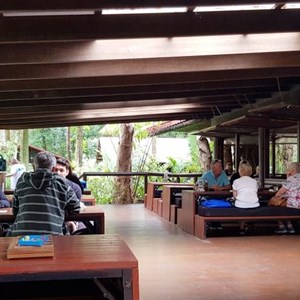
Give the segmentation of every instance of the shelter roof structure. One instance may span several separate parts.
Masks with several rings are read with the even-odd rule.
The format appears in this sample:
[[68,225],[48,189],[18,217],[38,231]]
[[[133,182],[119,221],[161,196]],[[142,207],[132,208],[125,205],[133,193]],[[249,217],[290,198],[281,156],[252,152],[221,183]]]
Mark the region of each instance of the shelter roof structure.
[[0,0],[0,104],[0,129],[17,129],[84,125],[146,121],[162,121],[181,120],[182,130],[190,128],[192,132],[208,132],[212,135],[221,135],[229,131],[243,130],[248,131],[259,124],[279,129],[290,128],[294,131],[299,120],[300,60],[300,11],[297,1],[225,1],[217,0],[207,1],[193,0],[163,1],[149,0],[137,1],[115,0],[62,0],[42,1]]

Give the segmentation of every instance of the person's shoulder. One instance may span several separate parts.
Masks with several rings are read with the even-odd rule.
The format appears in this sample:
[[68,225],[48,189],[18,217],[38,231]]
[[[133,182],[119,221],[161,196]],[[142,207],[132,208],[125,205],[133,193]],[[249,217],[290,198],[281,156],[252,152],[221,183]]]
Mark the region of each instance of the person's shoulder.
[[53,173],[53,181],[54,183],[58,183],[63,185],[68,186],[68,184],[67,180],[63,177],[55,173]]
[[221,176],[228,178],[228,177],[225,171],[223,169],[221,172]]
[[69,185],[73,190],[76,193],[77,197],[81,198],[82,192],[80,186],[76,183],[68,179],[66,179]]
[[212,175],[212,171],[210,170],[206,171],[205,171],[202,176],[203,177],[209,176]]

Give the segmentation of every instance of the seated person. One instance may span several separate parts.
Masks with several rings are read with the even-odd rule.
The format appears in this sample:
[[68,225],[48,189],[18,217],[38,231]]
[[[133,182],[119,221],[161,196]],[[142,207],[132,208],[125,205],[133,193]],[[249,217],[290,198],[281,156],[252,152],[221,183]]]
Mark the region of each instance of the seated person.
[[[78,177],[73,171],[71,165],[68,161],[64,160],[68,163],[68,174],[66,176],[67,179],[75,183],[80,187],[81,191],[82,194],[84,192],[84,188],[81,182]],[[60,161],[59,158],[58,161]]]
[[[222,164],[221,160],[216,159],[211,162],[211,169],[203,174],[201,178],[197,181],[198,184],[202,182],[207,182],[209,191],[210,190],[219,191],[224,190],[228,190],[232,189],[230,183],[226,174],[222,168]],[[217,222],[209,222],[208,225],[209,227],[218,229],[222,229],[221,223]]]
[[256,166],[256,171],[253,175],[253,178],[259,178],[259,166]]
[[6,197],[6,196],[2,190],[0,188],[0,208],[4,208],[11,207],[11,203],[9,201]]
[[[6,197],[3,191],[0,188],[0,209],[5,208],[11,207],[11,204]],[[9,227],[10,226],[6,223],[0,223],[0,236],[6,236],[6,232]]]
[[[252,169],[251,165],[243,163],[239,165],[239,170],[240,178],[236,179],[233,183],[233,195],[235,199],[235,207],[242,208],[255,208],[260,206],[257,191],[258,193],[258,186],[256,180],[250,177],[252,174]],[[240,222],[240,233],[245,235],[245,229],[247,229],[245,226],[245,222]]]
[[63,235],[64,222],[66,213],[79,213],[80,209],[80,203],[74,192],[62,177],[57,174],[52,173],[52,169],[56,164],[56,159],[52,154],[45,152],[39,152],[35,157],[33,162],[34,168],[34,172],[27,172],[23,173],[18,182],[13,197],[13,214],[16,216],[15,221],[8,231],[7,235],[11,236],[35,234]]
[[233,166],[231,162],[227,162],[225,166],[224,170],[227,176],[231,176],[233,172]]
[[[233,173],[231,176],[230,180],[230,184],[233,185],[233,183],[236,179],[240,178],[240,176],[239,172],[235,172],[237,173]],[[242,164],[248,164],[250,163],[246,160],[241,160],[239,164],[239,166]]]
[[222,164],[221,160],[218,160],[218,159],[211,162],[211,169],[203,174],[201,178],[198,181],[198,183],[207,181],[209,190],[213,190],[217,191],[224,190],[230,190],[231,186],[226,174],[224,170],[222,170]]
[[[282,182],[282,186],[275,195],[275,197],[283,197],[287,199],[286,206],[291,208],[300,209],[300,162],[292,162],[287,165],[287,181]],[[282,221],[278,221],[279,228],[274,232],[279,234],[286,233],[296,233],[290,220],[287,220],[287,225],[286,227]]]
[[[53,172],[54,172],[61,176],[65,178],[67,183],[74,191],[76,195],[78,200],[81,200],[82,194],[81,185],[80,183],[76,183],[72,180],[69,180],[68,177],[71,167],[69,162],[65,159],[60,158],[62,159],[57,159],[56,164],[57,165],[53,168]],[[78,228],[78,222],[77,222],[70,221],[66,223],[67,228],[69,233],[74,233]],[[84,203],[80,202],[80,206],[84,206]],[[85,227],[82,223],[81,226]]]

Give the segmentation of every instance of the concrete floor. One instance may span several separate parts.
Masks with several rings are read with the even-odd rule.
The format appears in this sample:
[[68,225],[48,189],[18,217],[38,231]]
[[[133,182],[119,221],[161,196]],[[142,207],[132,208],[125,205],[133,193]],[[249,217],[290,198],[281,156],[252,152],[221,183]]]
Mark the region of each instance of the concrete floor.
[[209,238],[203,241],[183,232],[174,225],[162,219],[144,208],[143,204],[133,205],[103,205],[106,219],[106,234],[120,234],[126,241],[139,261],[140,289],[140,300],[177,300],[185,299],[190,300],[203,299],[207,300],[232,299],[300,299],[300,235],[274,235],[217,237]]

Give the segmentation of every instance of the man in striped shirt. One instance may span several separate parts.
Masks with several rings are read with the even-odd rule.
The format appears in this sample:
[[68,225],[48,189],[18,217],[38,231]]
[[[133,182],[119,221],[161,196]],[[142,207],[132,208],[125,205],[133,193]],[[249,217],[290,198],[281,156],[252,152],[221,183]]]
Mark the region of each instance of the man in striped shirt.
[[12,236],[34,234],[41,234],[62,235],[64,223],[65,213],[79,213],[80,209],[80,202],[77,198],[73,190],[67,183],[65,179],[57,174],[52,173],[52,169],[56,164],[56,159],[52,154],[45,152],[39,152],[34,159],[34,172],[24,172],[19,180],[14,193],[13,204],[13,212],[16,216],[15,222],[9,230],[7,235]]

